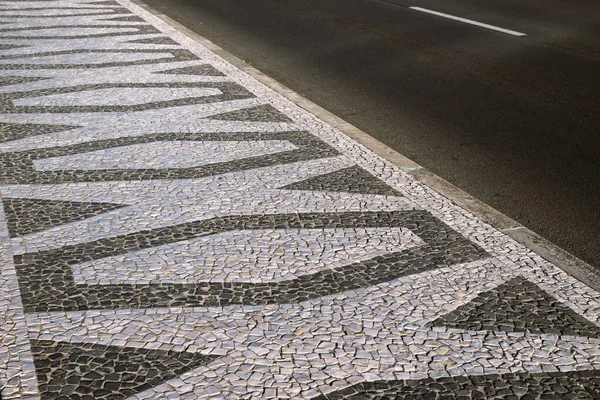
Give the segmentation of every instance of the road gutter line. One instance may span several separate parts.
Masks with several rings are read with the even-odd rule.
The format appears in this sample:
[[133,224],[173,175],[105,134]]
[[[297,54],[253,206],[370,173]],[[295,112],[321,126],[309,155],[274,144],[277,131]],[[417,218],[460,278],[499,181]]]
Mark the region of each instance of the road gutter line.
[[487,24],[455,16],[431,10],[419,7],[408,7],[411,9],[415,10],[454,20],[478,26],[508,34],[516,36],[526,36],[526,34],[519,32],[510,30]]

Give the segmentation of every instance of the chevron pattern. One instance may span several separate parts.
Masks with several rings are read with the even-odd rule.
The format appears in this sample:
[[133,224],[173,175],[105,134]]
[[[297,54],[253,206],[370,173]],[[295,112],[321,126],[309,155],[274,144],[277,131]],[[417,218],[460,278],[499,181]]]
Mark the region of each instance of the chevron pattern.
[[517,381],[511,395],[538,398],[560,387],[585,399],[598,391],[600,295],[349,139],[340,132],[286,100],[128,0],[9,0],[0,2],[0,255],[0,366],[3,400],[25,397],[58,398],[206,398],[400,398],[404,396],[503,395],[502,388]]

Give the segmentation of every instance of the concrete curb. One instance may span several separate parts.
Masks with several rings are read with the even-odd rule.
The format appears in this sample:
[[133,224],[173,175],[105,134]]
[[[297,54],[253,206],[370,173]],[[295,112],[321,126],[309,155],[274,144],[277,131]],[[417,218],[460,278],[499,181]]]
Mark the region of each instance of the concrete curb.
[[427,170],[418,164],[352,125],[271,78],[220,47],[169,17],[161,13],[139,0],[131,1],[164,21],[185,35],[194,40],[276,92],[339,130],[367,148],[405,171],[416,179],[449,199],[459,206],[474,214],[479,218],[552,263],[570,275],[600,292],[600,277],[595,269],[590,265],[576,257],[495,209]]

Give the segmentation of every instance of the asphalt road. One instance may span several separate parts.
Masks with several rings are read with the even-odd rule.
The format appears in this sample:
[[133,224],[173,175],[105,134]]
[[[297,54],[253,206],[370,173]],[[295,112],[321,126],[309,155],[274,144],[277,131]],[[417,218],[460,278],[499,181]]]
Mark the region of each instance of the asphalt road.
[[[442,177],[600,269],[600,3],[596,0],[476,0],[416,0],[410,3],[391,0],[144,0],[145,2],[237,56],[316,103],[358,127]],[[517,37],[413,10],[408,6],[418,6],[527,34]]]

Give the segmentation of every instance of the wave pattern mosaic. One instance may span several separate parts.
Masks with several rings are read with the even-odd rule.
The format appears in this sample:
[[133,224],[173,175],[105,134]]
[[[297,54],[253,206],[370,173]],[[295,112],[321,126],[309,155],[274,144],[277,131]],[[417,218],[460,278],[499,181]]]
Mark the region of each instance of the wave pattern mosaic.
[[600,295],[454,204],[263,85],[128,0],[0,1],[0,366],[1,399],[186,399],[209,398],[299,399],[488,398],[571,398],[600,398]]

